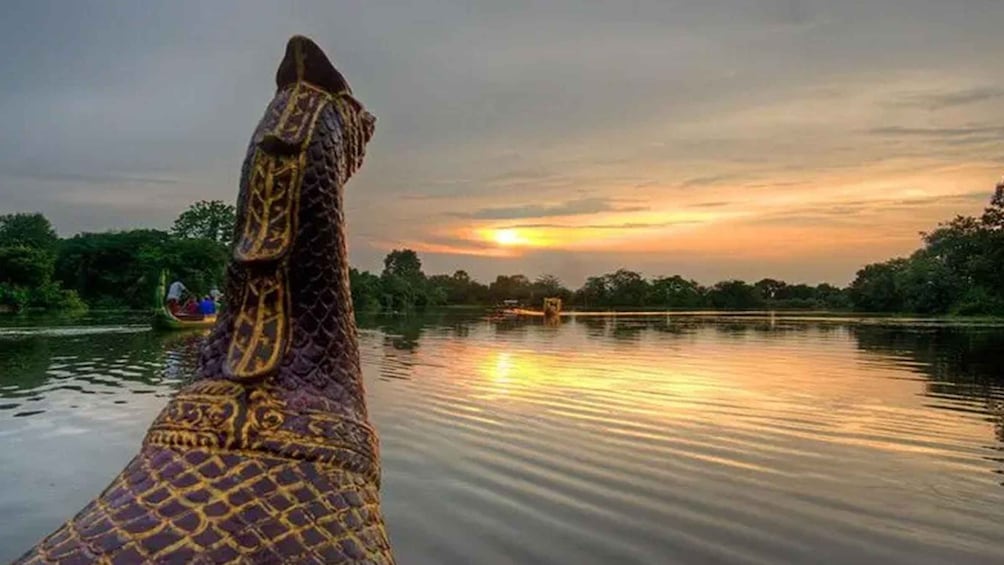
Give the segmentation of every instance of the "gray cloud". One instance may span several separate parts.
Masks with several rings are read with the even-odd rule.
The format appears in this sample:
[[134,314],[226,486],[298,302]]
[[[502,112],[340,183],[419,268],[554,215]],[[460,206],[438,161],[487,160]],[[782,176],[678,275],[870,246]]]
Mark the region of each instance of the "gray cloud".
[[887,126],[870,129],[869,133],[882,136],[903,137],[917,137],[957,141],[965,139],[980,140],[1004,136],[1004,126],[975,126],[953,127],[919,127]]
[[678,220],[680,221],[656,222],[629,222],[609,224],[580,224],[570,225],[550,223],[534,223],[516,224],[504,226],[499,229],[523,229],[544,228],[560,230],[592,229],[607,230],[616,230],[649,229],[670,227],[682,225],[690,225],[703,223],[696,220]]
[[[0,137],[0,213],[22,209],[46,212],[60,232],[166,225],[191,201],[205,198],[234,199],[245,145],[273,90],[272,78],[286,39],[295,32],[311,36],[325,48],[379,122],[364,168],[346,192],[354,262],[375,269],[383,252],[354,234],[387,241],[435,231],[444,217],[463,217],[474,200],[481,218],[499,219],[641,210],[646,204],[621,200],[628,190],[657,197],[662,186],[704,186],[733,177],[755,181],[767,191],[801,190],[785,181],[840,167],[851,172],[879,159],[910,156],[954,163],[985,159],[1004,131],[989,124],[1004,124],[998,57],[1004,2],[967,2],[965,9],[941,0],[876,0],[868,3],[815,0],[637,0],[628,4],[473,0],[465,4],[299,1],[66,2],[40,0],[5,4],[0,27],[0,120],[8,134]],[[799,260],[791,269],[830,269]],[[969,85],[956,91],[939,90],[938,84]]]
[[737,175],[730,175],[724,174],[722,175],[712,175],[708,176],[691,178],[686,180],[681,183],[680,187],[690,187],[712,185],[717,184],[724,180],[727,180],[736,176]]
[[938,196],[900,200],[889,203],[887,207],[904,208],[913,208],[944,204],[955,203],[989,202],[991,195],[989,190],[981,190],[974,192],[944,196]]
[[16,179],[26,179],[81,184],[95,184],[102,185],[118,183],[141,184],[168,184],[172,185],[179,184],[179,180],[174,178],[124,174],[99,174],[45,171],[8,171],[10,172],[0,171],[0,176]]
[[952,91],[909,93],[905,94],[890,103],[896,106],[914,106],[926,108],[932,110],[938,110],[979,103],[1004,98],[1004,88],[993,86],[985,86]]
[[603,212],[630,212],[648,210],[647,206],[627,206],[619,205],[616,201],[605,198],[584,198],[570,201],[555,205],[530,205],[506,207],[483,208],[472,212],[458,212],[451,214],[457,217],[475,219],[508,219],[554,217],[588,215]]
[[891,210],[914,210],[949,205],[966,205],[981,201],[989,202],[990,191],[983,190],[959,194],[899,199],[886,201],[878,200],[859,200],[839,202],[829,205],[823,204],[796,208],[774,213],[768,213],[749,221],[751,223],[765,225],[810,225],[814,222],[834,224],[851,224],[866,220],[870,222],[875,216]]

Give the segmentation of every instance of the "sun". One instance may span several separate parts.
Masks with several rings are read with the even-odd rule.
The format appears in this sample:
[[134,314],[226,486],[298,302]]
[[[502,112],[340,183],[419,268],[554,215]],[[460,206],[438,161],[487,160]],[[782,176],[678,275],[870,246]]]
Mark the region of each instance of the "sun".
[[520,244],[526,242],[515,229],[498,229],[493,232],[493,238],[496,243],[503,246],[511,246]]
[[492,244],[506,253],[511,253],[520,248],[539,247],[540,243],[531,231],[526,230],[514,227],[504,227],[498,228],[484,227],[486,228],[477,229],[475,233],[478,240],[483,242]]

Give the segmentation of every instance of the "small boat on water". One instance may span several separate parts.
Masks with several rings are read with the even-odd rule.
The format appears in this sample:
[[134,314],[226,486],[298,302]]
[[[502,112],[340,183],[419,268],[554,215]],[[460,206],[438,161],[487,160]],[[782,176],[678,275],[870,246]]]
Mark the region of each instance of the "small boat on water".
[[165,330],[208,329],[213,327],[217,319],[217,315],[209,315],[197,317],[190,317],[181,318],[173,315],[164,305],[154,311],[153,322],[154,329]]
[[161,272],[154,300],[152,323],[153,328],[157,330],[169,330],[208,329],[214,326],[217,319],[217,315],[203,315],[179,317],[170,312],[164,301],[166,286],[166,272]]
[[519,305],[518,301],[514,300],[505,300],[501,306],[495,308],[490,316],[493,319],[501,319],[525,317],[544,317],[548,319],[555,319],[560,316],[562,303],[561,299],[556,297],[548,297],[543,300],[542,309],[538,310],[525,308]]

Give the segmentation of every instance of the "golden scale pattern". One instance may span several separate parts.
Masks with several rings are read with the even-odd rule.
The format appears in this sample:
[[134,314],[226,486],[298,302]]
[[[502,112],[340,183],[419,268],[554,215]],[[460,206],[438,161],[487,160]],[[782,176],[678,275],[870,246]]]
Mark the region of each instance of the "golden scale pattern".
[[153,422],[138,454],[94,501],[17,561],[24,564],[241,563],[394,563],[379,504],[379,461],[377,435],[367,422],[349,290],[340,187],[360,164],[373,122],[361,120],[362,107],[346,93],[329,93],[303,80],[302,63],[305,38],[293,38],[287,51],[297,57],[299,81],[280,87],[252,139],[243,170],[238,208],[240,238],[227,277],[227,296],[241,296],[238,308],[225,310],[202,352],[199,379],[181,390]]
[[248,379],[261,377],[275,370],[288,343],[289,325],[287,313],[290,296],[286,283],[289,255],[293,242],[302,176],[306,161],[306,148],[321,110],[331,101],[332,96],[306,83],[297,82],[280,106],[273,104],[266,113],[266,121],[275,120],[275,125],[266,129],[259,147],[253,150],[252,161],[243,227],[234,251],[234,260],[240,263],[260,263],[268,266],[258,271],[247,281],[238,311],[225,369],[229,376]]

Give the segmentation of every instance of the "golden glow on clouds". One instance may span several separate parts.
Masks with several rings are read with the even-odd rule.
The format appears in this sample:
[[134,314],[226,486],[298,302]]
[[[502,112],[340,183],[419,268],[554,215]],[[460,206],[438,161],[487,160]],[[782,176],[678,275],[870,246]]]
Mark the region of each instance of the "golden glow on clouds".
[[527,239],[523,236],[519,230],[511,228],[504,229],[491,230],[491,237],[499,246],[516,246],[525,245],[529,243]]
[[[677,253],[713,257],[757,257],[778,259],[837,253],[845,256],[864,249],[891,254],[907,252],[920,244],[918,231],[927,230],[958,213],[974,213],[983,207],[991,192],[986,176],[993,168],[979,163],[912,172],[905,163],[889,163],[864,173],[857,171],[822,172],[816,179],[802,180],[786,177],[774,179],[727,177],[704,186],[659,185],[633,190],[647,206],[631,211],[611,211],[572,215],[491,220],[459,219],[447,222],[435,231],[440,242],[414,241],[407,243],[420,251],[495,257],[517,257],[540,250],[657,254]],[[625,189],[611,186],[606,192],[619,196]]]
[[[713,277],[760,277],[777,268],[816,281],[847,283],[865,263],[909,254],[921,245],[920,234],[960,214],[977,214],[985,206],[1000,175],[999,142],[1000,116],[985,112],[992,101],[966,102],[984,91],[985,78],[899,75],[881,78],[865,75],[788,91],[779,96],[746,102],[717,101],[701,111],[673,120],[652,119],[643,123],[621,124],[551,144],[532,139],[514,140],[507,146],[531,146],[544,149],[524,154],[502,151],[497,147],[461,147],[458,161],[477,166],[485,178],[456,176],[443,196],[426,200],[435,224],[415,225],[400,242],[424,252],[527,260],[518,268],[532,275],[548,269],[554,253],[566,254],[553,270],[578,285],[587,263],[602,262],[601,270],[619,266],[643,270],[647,276],[681,273],[709,283]],[[944,94],[946,80],[957,87]],[[520,164],[498,165],[507,158]],[[930,104],[950,104],[933,111]]]

